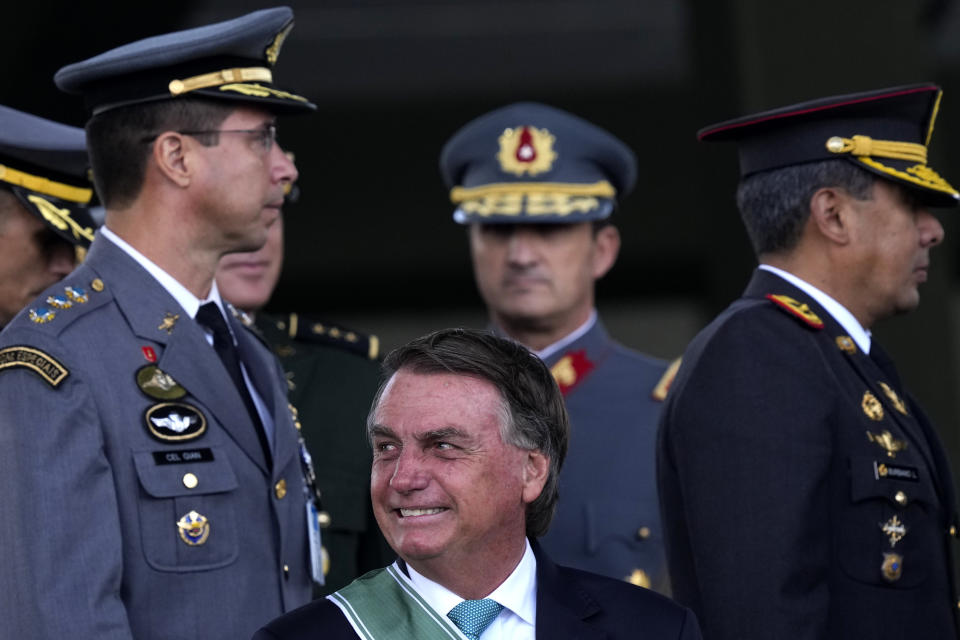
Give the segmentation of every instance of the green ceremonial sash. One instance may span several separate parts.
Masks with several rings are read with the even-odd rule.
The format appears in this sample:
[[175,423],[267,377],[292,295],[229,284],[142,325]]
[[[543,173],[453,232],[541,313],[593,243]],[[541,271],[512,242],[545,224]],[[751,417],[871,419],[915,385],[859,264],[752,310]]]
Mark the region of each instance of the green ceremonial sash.
[[386,640],[392,638],[415,638],[419,640],[463,640],[462,636],[451,621],[444,615],[437,613],[414,589],[409,581],[395,563],[385,568],[372,571],[355,580],[347,586],[327,597],[341,609],[361,639],[368,640]]

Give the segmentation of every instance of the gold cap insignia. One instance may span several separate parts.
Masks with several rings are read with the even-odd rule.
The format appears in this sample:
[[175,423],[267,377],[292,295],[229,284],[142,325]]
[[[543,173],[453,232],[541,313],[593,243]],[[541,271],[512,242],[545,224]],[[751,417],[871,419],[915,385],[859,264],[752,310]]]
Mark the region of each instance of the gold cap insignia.
[[649,576],[643,569],[635,568],[631,574],[625,578],[626,581],[633,585],[649,589],[651,586],[651,582]]
[[172,334],[175,325],[179,318],[179,314],[174,314],[170,312],[166,312],[164,317],[161,323],[158,327],[158,330],[163,331],[165,330],[168,334]]
[[287,26],[282,29],[276,36],[271,44],[266,49],[264,53],[268,62],[272,67],[276,63],[282,46],[286,38],[294,26],[294,22],[290,22]]
[[76,240],[85,240],[92,242],[94,235],[94,230],[89,227],[85,227],[76,222],[72,217],[72,213],[69,209],[57,207],[52,203],[44,198],[36,195],[30,195],[26,198],[37,207],[37,209],[48,223],[54,227],[62,231],[69,231]]
[[899,397],[897,393],[888,385],[884,382],[880,381],[878,383],[887,398],[895,408],[899,412],[904,415],[908,415],[905,403]]
[[886,522],[879,525],[884,534],[888,536],[891,548],[895,546],[905,535],[907,533],[907,529],[897,515],[895,515]]
[[767,294],[766,298],[771,301],[790,314],[802,320],[811,327],[818,329],[822,329],[825,325],[822,321],[810,308],[806,303],[802,303],[788,296],[784,295]]
[[889,552],[883,552],[883,562],[881,568],[883,578],[889,582],[894,582],[900,579],[902,572],[902,563],[903,559],[900,554]]
[[519,176],[526,174],[533,176],[549,171],[558,154],[552,149],[555,138],[547,129],[539,129],[529,126],[519,126],[506,129],[498,140],[500,148],[497,158],[503,171]]
[[866,431],[868,440],[881,446],[887,453],[890,458],[896,457],[896,453],[908,449],[908,443],[901,440],[897,440],[889,431],[885,430],[879,435]]
[[871,419],[875,421],[879,421],[883,419],[884,415],[883,407],[878,399],[868,390],[864,392],[861,404],[864,413]]
[[179,519],[177,523],[178,531],[180,537],[188,546],[198,546],[204,544],[208,539],[210,532],[210,523],[206,517],[193,510],[192,510]]
[[837,336],[835,340],[838,348],[848,354],[853,355],[857,353],[857,348],[855,343],[850,336]]

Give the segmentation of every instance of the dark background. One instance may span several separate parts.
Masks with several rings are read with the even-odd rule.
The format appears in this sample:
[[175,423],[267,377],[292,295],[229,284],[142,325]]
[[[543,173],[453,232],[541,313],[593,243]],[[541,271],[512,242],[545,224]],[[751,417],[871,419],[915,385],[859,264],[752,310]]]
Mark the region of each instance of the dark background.
[[[931,150],[931,164],[954,185],[960,183],[960,38],[960,11],[953,1],[864,0],[784,2],[753,0],[502,0],[332,0],[316,3],[292,2],[297,22],[280,55],[275,80],[318,103],[317,114],[281,121],[281,143],[297,156],[302,197],[287,213],[287,265],[272,308],[310,312],[380,336],[386,348],[442,325],[483,325],[484,315],[472,280],[464,230],[451,221],[452,208],[436,167],[440,147],[460,125],[485,111],[517,100],[538,100],[568,109],[616,133],[639,154],[641,181],[614,218],[625,240],[617,267],[599,286],[599,308],[608,326],[623,342],[667,359],[678,355],[693,334],[741,291],[755,262],[732,203],[738,168],[733,147],[697,144],[694,133],[701,126],[751,112],[822,96],[931,80],[942,83],[945,94]],[[70,3],[42,0],[5,7],[3,104],[80,126],[85,118],[79,100],[59,93],[50,80],[57,68],[145,36],[230,18],[268,5],[237,0],[148,3]],[[885,322],[875,333],[898,363],[906,383],[929,409],[956,461],[960,452],[957,331],[958,271],[955,212],[944,211],[947,242],[934,253],[934,265],[919,312]]]

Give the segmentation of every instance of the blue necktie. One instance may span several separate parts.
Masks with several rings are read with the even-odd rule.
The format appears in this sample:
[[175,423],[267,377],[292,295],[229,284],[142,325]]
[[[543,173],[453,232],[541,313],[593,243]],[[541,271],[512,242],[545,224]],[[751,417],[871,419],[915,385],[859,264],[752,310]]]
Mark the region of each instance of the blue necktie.
[[465,635],[472,640],[479,640],[479,637],[503,609],[502,605],[490,599],[465,600],[452,609],[447,615]]

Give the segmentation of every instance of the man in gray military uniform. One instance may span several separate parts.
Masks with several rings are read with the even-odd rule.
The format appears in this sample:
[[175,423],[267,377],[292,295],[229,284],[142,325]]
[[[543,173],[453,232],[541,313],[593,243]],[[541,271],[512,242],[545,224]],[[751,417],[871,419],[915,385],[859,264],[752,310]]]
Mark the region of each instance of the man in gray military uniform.
[[46,291],[7,327],[0,339],[0,402],[4,423],[0,433],[0,483],[6,491],[0,521],[0,614],[6,635],[40,640],[67,637],[107,639],[244,638],[269,619],[310,600],[312,574],[319,575],[320,549],[309,542],[316,523],[308,458],[302,457],[279,364],[266,347],[224,308],[213,278],[223,254],[259,248],[282,205],[285,188],[298,174],[276,142],[276,113],[312,110],[308,100],[273,86],[271,67],[292,24],[292,11],[277,7],[226,22],[140,41],[60,69],[54,80],[62,90],[83,95],[92,115],[86,130],[96,186],[108,212],[83,265],[61,283]]
[[526,345],[549,365],[563,392],[572,423],[570,451],[561,476],[561,499],[553,526],[541,543],[558,563],[665,590],[664,561],[654,469],[656,421],[670,373],[666,363],[627,349],[608,336],[594,308],[594,285],[615,263],[620,245],[619,231],[608,221],[618,199],[631,190],[636,178],[635,156],[625,144],[604,130],[572,114],[538,103],[518,103],[492,111],[468,123],[447,142],[440,157],[441,170],[456,209],[453,220],[469,227],[469,240],[477,284],[495,330]]
[[93,238],[95,226],[87,207],[94,191],[87,177],[88,161],[84,130],[55,122],[0,105],[0,329],[8,324],[19,311],[44,290],[70,273]]

